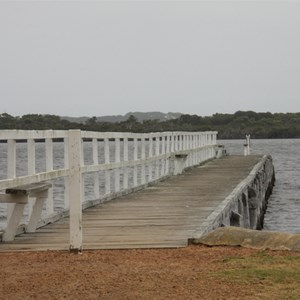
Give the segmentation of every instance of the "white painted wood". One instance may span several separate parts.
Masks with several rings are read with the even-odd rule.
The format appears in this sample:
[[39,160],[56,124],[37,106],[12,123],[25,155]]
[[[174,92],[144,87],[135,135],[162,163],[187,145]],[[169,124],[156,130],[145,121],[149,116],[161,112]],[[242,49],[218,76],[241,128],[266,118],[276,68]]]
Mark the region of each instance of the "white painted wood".
[[194,150],[193,148],[194,152],[193,151],[194,155],[194,161],[193,165],[197,165],[198,163],[198,153],[199,155],[198,148],[198,144],[197,146],[198,140],[198,135],[196,134],[194,134]]
[[[141,141],[141,159],[144,160],[146,159],[146,151],[145,138],[142,138]],[[144,163],[142,163],[141,170],[141,184],[145,184],[146,182],[146,164]]]
[[183,137],[184,139],[183,135],[180,135],[179,138],[179,146],[178,150],[184,150],[183,143]]
[[244,145],[244,154],[245,156],[250,155],[250,135],[246,135],[246,141]]
[[[35,158],[35,142],[33,139],[29,139],[27,142],[27,146],[28,162],[28,175],[33,175],[36,173]],[[30,216],[32,213],[33,206],[35,202],[35,198],[29,198],[28,205],[28,215]]]
[[[196,135],[192,134],[190,136],[190,146],[192,150],[196,150],[195,149],[195,139],[194,141],[195,136]],[[195,160],[195,156],[196,152],[194,151],[192,151],[191,155],[190,156],[190,165],[188,166],[191,166],[196,165]]]
[[[123,143],[123,161],[126,162],[128,161],[128,138],[124,138]],[[123,187],[125,190],[128,189],[128,169],[127,167],[123,167]]]
[[[108,164],[110,163],[110,151],[109,140],[110,139],[106,138],[104,140],[104,149],[105,163]],[[111,190],[111,185],[110,187],[111,182],[110,177],[110,170],[105,170],[105,193],[106,195],[110,194]]]
[[[120,140],[121,139],[117,138],[115,140],[115,162],[118,163],[121,161],[120,146]],[[118,168],[114,170],[115,174],[115,192],[119,192],[120,190],[120,169]]]
[[17,203],[22,204],[27,204],[28,202],[28,201],[27,197],[24,198],[23,196],[7,194],[0,194],[0,203],[6,203],[13,204]]
[[184,150],[186,150],[190,148],[190,135],[185,135],[185,145]]
[[[44,200],[48,197],[48,190],[51,186],[51,184],[38,184],[32,184],[26,187],[20,187],[19,190],[14,188],[7,190],[5,195],[1,194],[0,197],[1,202],[15,203],[14,209],[10,218],[7,223],[7,227],[5,231],[7,235],[6,235],[5,239],[10,240],[14,239],[18,227],[23,214],[22,206],[19,205],[21,204],[25,205],[29,200],[29,196],[36,197],[36,200],[33,206],[32,212],[29,216],[28,228],[30,232],[34,232],[41,215]],[[22,194],[21,191],[25,193],[26,191],[26,195]]]
[[31,215],[30,215],[28,223],[26,227],[26,232],[35,232],[37,228],[38,221],[40,220],[43,207],[45,201],[47,200],[48,196],[48,190],[41,192],[34,195],[36,198],[35,202],[33,206]]
[[[162,136],[161,145],[161,154],[165,154],[166,152],[166,141],[165,136]],[[160,175],[162,178],[165,174],[165,172],[166,160],[161,160],[161,170]]]
[[[98,165],[99,164],[98,155],[98,140],[95,138],[94,137],[92,141],[92,145],[93,163],[94,165]],[[99,178],[99,174],[98,172],[94,172],[93,181],[94,179],[94,195],[95,199],[99,199],[100,197],[100,193]]]
[[170,137],[171,141],[170,139],[170,152],[174,152],[175,150],[175,140],[176,136],[172,135]]
[[[24,209],[26,204],[22,203],[16,203],[12,212],[11,216],[8,221],[7,224],[7,226],[2,237],[2,240],[5,241],[10,241],[14,240],[15,234],[16,236],[17,229],[19,225],[22,218]],[[23,196],[25,202],[26,200],[27,202],[27,196]]]
[[28,159],[28,175],[32,175],[35,174],[35,141],[32,139],[31,139],[27,141],[27,145]]
[[[7,141],[7,177],[10,178],[15,178],[16,176],[16,140],[12,139]],[[7,206],[7,220],[9,220],[13,211],[15,204],[16,203],[8,203]]]
[[[137,167],[138,166],[134,165],[133,170],[133,185],[134,187],[138,186],[138,180]],[[134,147],[133,152],[134,150],[134,156],[133,160],[136,161],[138,160],[138,141],[136,137],[134,140]]]
[[[160,152],[160,137],[156,137],[155,140],[155,156],[159,156]],[[158,158],[155,163],[155,179],[158,179],[159,177],[159,165],[160,161]]]
[[[201,161],[201,150],[199,151],[198,149],[197,154],[197,163],[198,165]],[[196,148],[199,149],[200,147],[200,135],[198,132],[197,137],[197,144]]]
[[14,179],[8,179],[0,180],[0,190],[6,189],[7,188],[16,187],[16,186],[29,184],[44,181],[48,181],[52,179],[68,176],[69,172],[69,170],[61,169],[59,170],[55,170],[51,172],[45,172],[27,176],[21,176]]
[[[192,149],[191,146],[191,141],[190,137],[191,137],[189,133],[187,136],[186,134],[186,143],[184,151],[185,150]],[[192,152],[191,155],[188,155],[185,163],[186,167],[189,167],[191,164],[190,160],[191,161]]]
[[[166,153],[170,153],[171,151],[170,152],[171,144],[171,136],[172,135],[168,134],[166,136]],[[170,163],[169,159],[166,159],[165,168],[165,173],[166,175],[170,173]]]
[[186,161],[188,157],[188,155],[183,153],[184,154],[175,154],[174,167],[174,175],[176,175],[181,174],[186,166]]
[[68,136],[68,131],[60,130],[51,131],[51,132],[47,130],[0,130],[0,139],[3,140],[13,140],[11,139],[20,140],[38,139],[53,138],[63,138]]
[[[53,169],[53,141],[51,138],[47,138],[45,141],[46,157],[46,172],[54,170]],[[50,215],[54,213],[54,209],[53,194],[52,187],[48,192],[48,198],[46,202],[46,207],[47,215]]]
[[12,139],[13,140],[8,140],[7,145],[7,172],[8,178],[15,178],[16,176],[16,140]]
[[[65,209],[69,209],[69,198],[70,200],[69,193],[69,178],[70,177],[66,176],[64,178],[65,187],[64,194],[64,207]],[[69,169],[69,145],[68,138],[64,138],[64,167],[65,169]]]
[[69,202],[70,206],[70,251],[81,252],[82,250],[82,183],[81,164],[82,160],[81,143],[82,143],[80,130],[69,130],[69,169],[69,194],[70,198]]
[[[148,166],[148,182],[151,182],[153,178],[153,174],[152,161],[149,161]],[[153,139],[151,135],[149,138],[149,151],[148,156],[150,160],[153,156]]]

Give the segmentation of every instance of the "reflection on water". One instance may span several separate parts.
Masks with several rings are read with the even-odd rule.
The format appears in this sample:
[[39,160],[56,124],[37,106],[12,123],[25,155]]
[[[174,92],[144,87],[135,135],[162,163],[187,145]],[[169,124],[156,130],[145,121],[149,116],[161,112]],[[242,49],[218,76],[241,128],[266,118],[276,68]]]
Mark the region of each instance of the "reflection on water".
[[[264,229],[268,230],[285,231],[297,233],[300,233],[300,157],[299,149],[300,147],[300,139],[280,139],[276,140],[251,140],[251,154],[271,154],[274,162],[276,180],[274,189],[269,201],[264,223]],[[244,140],[223,140],[218,142],[225,145],[230,154],[243,154],[243,148]]]

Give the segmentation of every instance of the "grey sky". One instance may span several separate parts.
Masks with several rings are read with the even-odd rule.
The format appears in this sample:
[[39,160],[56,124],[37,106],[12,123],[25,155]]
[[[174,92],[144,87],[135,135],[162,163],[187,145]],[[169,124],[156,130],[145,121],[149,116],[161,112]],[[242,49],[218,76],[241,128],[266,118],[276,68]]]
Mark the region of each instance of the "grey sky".
[[35,113],[77,116],[97,116],[111,114],[123,114],[130,111],[146,111],[179,112],[202,115],[210,115],[217,112],[230,113],[240,110],[283,112],[299,112],[300,106],[300,2],[276,1],[256,2],[252,1],[218,2],[133,1],[81,2],[65,1],[19,2],[1,1],[0,8],[0,113],[6,112],[13,115]]

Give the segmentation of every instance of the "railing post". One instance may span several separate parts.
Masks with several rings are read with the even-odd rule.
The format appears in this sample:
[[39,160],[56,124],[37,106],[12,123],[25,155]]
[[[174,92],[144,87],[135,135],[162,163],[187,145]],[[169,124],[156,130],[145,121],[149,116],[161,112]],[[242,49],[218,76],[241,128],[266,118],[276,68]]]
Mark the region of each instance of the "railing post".
[[[124,162],[128,161],[128,138],[124,137],[123,142],[123,148],[124,146],[123,153],[123,158]],[[128,167],[124,167],[123,172],[123,188],[126,190],[128,187]]]
[[[201,160],[201,152],[200,154],[201,149],[199,152],[199,149],[197,149],[197,153],[196,157],[197,161],[197,164],[199,164]],[[199,148],[201,146],[200,143],[200,135],[201,134],[197,133],[197,148]]]
[[[166,139],[165,135],[162,135],[161,149],[161,153],[162,155],[166,153]],[[165,167],[166,163],[165,159],[162,159],[161,162],[161,170],[160,175],[163,176],[165,175]]]
[[[47,138],[45,141],[46,157],[46,171],[52,171],[53,169],[53,142],[51,138]],[[51,187],[48,192],[48,198],[46,203],[46,207],[47,215],[49,215],[53,214],[54,210],[53,197],[53,191]]]
[[[110,153],[109,140],[110,139],[106,138],[104,140],[104,148],[105,164],[109,164],[110,162]],[[110,174],[110,170],[106,169],[108,170],[105,170],[105,194],[107,195],[111,193],[111,187]]]
[[179,142],[178,144],[178,148],[175,150],[183,150],[183,139],[184,137],[181,133],[178,138]]
[[82,185],[81,164],[82,160],[81,145],[81,130],[70,130],[68,135],[69,153],[69,190],[70,222],[70,251],[78,253],[82,251],[82,204],[81,200],[82,196]]
[[173,133],[172,139],[172,143],[171,152],[175,152],[178,148],[178,135],[176,134],[174,135]]
[[[156,136],[155,141],[155,156],[159,156],[160,152],[160,137],[158,136]],[[155,179],[158,179],[159,177],[159,161],[157,158],[155,161]]]
[[[31,139],[27,140],[27,151],[28,159],[27,163],[28,171],[27,175],[34,175],[36,171],[35,156],[35,141],[34,139]],[[35,199],[31,197],[29,197],[28,202],[28,215],[30,216],[32,213],[33,206],[35,202]]]
[[[8,140],[7,143],[7,174],[8,178],[15,178],[16,176],[16,140]],[[7,204],[7,220],[9,221],[15,206],[14,202],[13,204]]]
[[[120,138],[116,138],[115,141],[115,162],[118,163],[121,161],[120,152]],[[116,168],[114,174],[115,172],[115,192],[119,192],[120,190],[120,168]]]
[[[99,163],[98,154],[98,141],[95,137],[92,141],[93,164],[96,165],[100,164]],[[94,191],[95,199],[99,199],[100,195],[99,190],[100,192],[99,181],[99,174],[100,173],[96,172],[94,174]]]
[[[167,140],[166,145],[166,154],[168,155],[170,154],[171,140],[172,136],[169,134],[167,134],[166,137]],[[170,163],[169,158],[166,158],[165,173],[167,175],[169,175],[170,171]]]
[[[64,179],[65,188],[64,195],[64,207],[65,209],[69,209],[69,198],[70,200],[69,193],[69,178],[67,175]],[[64,144],[64,167],[65,169],[69,169],[69,145],[68,138],[64,138],[63,142]]]
[[246,143],[244,145],[244,154],[245,156],[250,155],[250,135],[246,135]]
[[[136,138],[135,137],[133,143],[134,141],[133,157],[134,161],[137,161],[138,159],[138,139]],[[134,187],[138,186],[138,176],[137,167],[138,166],[134,165],[133,170],[133,185]]]
[[[148,156],[150,159],[153,155],[153,138],[151,134],[149,136],[149,151]],[[149,162],[148,167],[148,182],[151,182],[153,178],[153,174],[151,173],[153,173],[152,162]]]
[[[144,160],[146,159],[146,150],[145,139],[146,138],[142,137],[141,144],[141,159]],[[145,169],[146,164],[147,163],[143,162],[141,168],[141,184],[145,184],[146,182],[146,175],[145,171],[146,167]]]

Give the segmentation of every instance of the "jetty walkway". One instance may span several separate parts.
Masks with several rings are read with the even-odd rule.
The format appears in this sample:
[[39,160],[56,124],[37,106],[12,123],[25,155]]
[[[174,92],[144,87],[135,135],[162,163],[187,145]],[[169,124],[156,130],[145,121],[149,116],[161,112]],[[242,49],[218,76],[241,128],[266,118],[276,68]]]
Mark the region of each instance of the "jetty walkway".
[[[207,230],[210,225],[207,221],[218,208],[243,180],[247,178],[255,166],[262,160],[262,156],[225,156],[219,159],[212,160],[202,165],[186,169],[182,174],[165,179],[156,184],[150,185],[144,189],[109,201],[84,210],[82,215],[83,249],[113,249],[182,247],[187,245],[188,239],[195,238]],[[0,251],[68,250],[70,246],[69,223],[69,218],[63,218],[58,221],[37,229],[35,233],[27,233],[16,236],[14,240],[0,243]],[[246,207],[248,211],[251,204],[244,202],[245,198],[250,201],[255,191],[250,190],[244,193],[237,208],[237,215],[242,215]],[[233,223],[236,219],[235,214],[230,216]],[[251,219],[251,213],[247,212],[247,217]],[[254,185],[259,186],[258,181]]]

